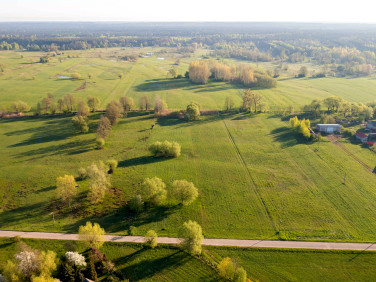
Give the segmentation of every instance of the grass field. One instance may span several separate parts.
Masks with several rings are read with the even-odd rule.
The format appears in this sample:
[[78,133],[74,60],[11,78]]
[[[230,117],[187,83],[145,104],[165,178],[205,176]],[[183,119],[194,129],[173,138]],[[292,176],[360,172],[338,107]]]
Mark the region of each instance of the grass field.
[[[203,251],[213,260],[218,262],[225,257],[230,257],[236,264],[245,268],[249,278],[253,281],[363,281],[372,281],[375,274],[374,267],[376,260],[376,253],[370,252],[332,251],[292,250],[258,249],[214,247],[206,247]],[[101,251],[111,260],[116,263],[117,269],[122,271],[126,278],[132,281],[221,281],[216,272],[202,261],[190,256],[176,248],[165,246],[160,246],[154,250],[144,249],[136,244],[105,243]],[[33,248],[40,250],[52,250],[56,252],[58,257],[62,257],[67,249],[75,248],[78,252],[84,251],[80,243],[61,241],[22,239],[23,241]],[[13,259],[17,249],[13,239],[0,238],[0,271],[8,259]]]
[[[155,249],[144,249],[142,246],[134,244],[124,244],[106,243],[102,248],[102,252],[112,261],[115,263],[117,269],[121,271],[128,280],[133,281],[188,281],[217,281],[220,279],[215,271],[204,263],[176,248],[166,246]],[[43,240],[27,240],[22,240],[31,247],[40,250],[52,250],[57,253],[57,257],[63,257],[67,249],[67,244],[69,244],[69,248],[74,248],[80,252],[85,251],[79,243],[74,242]],[[8,259],[13,259],[14,255],[17,251],[17,246],[12,239],[8,239],[0,238],[0,271],[3,267]]]
[[[286,127],[287,123],[269,115],[235,115],[209,116],[198,122],[187,122],[165,118],[160,118],[151,133],[149,129],[155,120],[153,116],[134,114],[134,116],[122,119],[115,127],[104,150],[94,150],[95,133],[80,135],[74,133],[68,117],[17,119],[0,121],[0,133],[4,141],[0,146],[0,162],[3,199],[0,220],[1,229],[75,232],[86,220],[98,221],[108,232],[125,234],[129,226],[137,226],[141,235],[151,228],[163,235],[176,235],[177,228],[188,219],[196,220],[203,226],[205,237],[361,241],[372,241],[376,238],[373,231],[376,225],[373,215],[376,211],[375,176],[336,146],[328,141],[311,144],[299,139]],[[113,186],[119,188],[121,200],[128,200],[138,192],[143,178],[157,176],[161,178],[169,185],[176,179],[186,179],[195,183],[200,192],[199,199],[190,206],[182,207],[167,201],[165,206],[148,210],[140,216],[134,216],[123,208],[95,217],[96,210],[82,200],[88,188],[86,181],[80,181],[80,194],[75,201],[73,210],[56,214],[57,223],[53,225],[51,212],[55,212],[55,206],[50,204],[55,200],[55,178],[64,174],[77,174],[77,169],[98,160],[113,158],[119,160],[119,167],[111,177]],[[174,140],[182,145],[182,156],[176,159],[163,160],[149,157],[147,146],[157,140]],[[358,157],[371,164],[374,153],[365,149]],[[346,144],[356,152],[358,145]],[[92,115],[91,119],[94,124],[99,115]]]
[[251,281],[370,281],[374,280],[375,272],[373,267],[376,257],[376,253],[366,252],[318,251],[296,250],[283,250],[220,248],[211,248],[206,251],[213,257],[229,257],[234,261],[245,268]]
[[[184,79],[175,80],[170,78],[167,71],[173,67],[177,68],[178,73],[184,74],[190,61],[197,59],[204,52],[200,50],[191,58],[181,58],[180,66],[174,66],[175,61],[180,57],[170,49],[168,53],[156,54],[152,57],[140,58],[137,63],[118,61],[117,57],[125,54],[154,51],[159,51],[148,48],[140,49],[129,49],[124,50],[118,49],[101,49],[85,51],[67,51],[62,55],[51,58],[48,64],[39,64],[39,57],[45,53],[4,51],[0,51],[0,62],[6,66],[5,70],[0,77],[1,104],[8,105],[12,102],[20,99],[28,103],[35,108],[37,102],[49,93],[53,94],[56,100],[70,93],[74,93],[76,97],[85,98],[89,95],[100,97],[102,103],[100,107],[104,108],[110,101],[126,95],[134,98],[137,104],[139,97],[146,95],[153,101],[156,95],[166,100],[170,109],[183,109],[191,100],[200,103],[203,109],[222,109],[226,96],[232,96],[236,106],[240,104],[244,88],[239,86],[220,82],[212,82],[208,85],[195,85]],[[317,98],[324,98],[330,96],[340,96],[349,101],[365,103],[375,99],[375,91],[376,81],[374,77],[360,78],[323,78],[315,79],[309,78],[297,79],[289,72],[283,74],[279,80],[277,88],[260,90],[254,90],[261,94],[272,109],[283,106],[292,105],[297,109]],[[59,79],[60,76],[67,76],[76,71],[82,75],[82,80]],[[276,67],[268,63],[257,65],[269,69]],[[231,64],[240,63],[232,60],[226,60]],[[123,79],[118,78],[119,73],[125,74]],[[92,79],[86,78],[89,73],[93,75]],[[291,65],[292,69],[299,66]]]

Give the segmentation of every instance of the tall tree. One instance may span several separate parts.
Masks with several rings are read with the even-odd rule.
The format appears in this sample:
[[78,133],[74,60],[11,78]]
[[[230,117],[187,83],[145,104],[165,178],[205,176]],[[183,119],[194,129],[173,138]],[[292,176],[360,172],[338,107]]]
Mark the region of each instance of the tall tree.
[[181,247],[191,254],[193,255],[197,255],[201,254],[201,247],[204,237],[202,233],[202,229],[201,227],[197,222],[189,220],[188,222],[185,222],[179,231],[179,236],[181,239]]
[[62,177],[58,177],[56,181],[56,185],[57,189],[56,190],[57,196],[63,200],[64,202],[68,202],[68,206],[70,206],[71,200],[77,193],[77,184],[73,176],[71,175],[65,175]]
[[106,109],[106,116],[110,121],[111,125],[113,125],[117,123],[119,116],[120,118],[124,111],[124,110],[121,104],[117,101],[113,100],[108,105]]
[[105,230],[97,223],[92,224],[91,222],[87,222],[85,226],[80,226],[79,229],[79,240],[84,242],[87,246],[93,249],[98,249],[104,244],[105,236],[104,238],[105,232]]
[[88,96],[87,99],[87,103],[90,108],[92,112],[96,112],[95,111],[100,103],[100,102],[99,98],[91,96]]

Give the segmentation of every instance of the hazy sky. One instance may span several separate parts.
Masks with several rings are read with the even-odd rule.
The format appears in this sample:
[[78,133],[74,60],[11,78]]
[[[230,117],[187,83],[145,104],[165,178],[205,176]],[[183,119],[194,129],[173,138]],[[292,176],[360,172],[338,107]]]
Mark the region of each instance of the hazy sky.
[[262,21],[313,22],[345,22],[376,23],[376,0],[287,0],[208,0],[88,0],[0,0],[0,21]]

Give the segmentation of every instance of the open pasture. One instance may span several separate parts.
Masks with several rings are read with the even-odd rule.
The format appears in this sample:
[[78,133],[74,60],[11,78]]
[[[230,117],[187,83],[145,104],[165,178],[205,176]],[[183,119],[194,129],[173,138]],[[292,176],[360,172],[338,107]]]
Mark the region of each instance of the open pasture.
[[[0,51],[0,63],[6,66],[0,77],[0,105],[9,105],[12,101],[23,100],[35,109],[37,103],[50,92],[56,100],[72,92],[76,97],[85,99],[89,95],[98,97],[101,101],[100,108],[104,108],[112,100],[124,96],[134,97],[136,104],[141,96],[148,95],[152,101],[158,95],[167,102],[170,109],[183,109],[191,101],[199,102],[203,109],[222,109],[226,97],[231,95],[236,106],[240,105],[242,95],[244,88],[237,85],[221,82],[211,82],[207,85],[193,85],[186,79],[172,79],[168,72],[171,68],[175,68],[179,74],[183,75],[188,69],[189,62],[200,58],[207,50],[199,50],[192,56],[187,58],[175,53],[175,49],[167,49],[167,53],[156,53],[150,57],[142,57],[135,63],[123,61],[118,58],[128,54],[135,54],[162,51],[156,48],[126,48],[124,49],[98,49],[83,51],[66,51],[62,54],[51,57],[49,62],[45,64],[39,63],[39,58],[45,54],[41,52],[24,52]],[[365,103],[375,99],[375,93],[376,81],[374,77],[358,78],[307,78],[299,79],[292,77],[290,72],[283,72],[275,89],[254,89],[261,94],[271,110],[291,105],[297,109],[317,98],[324,98],[330,96],[339,96],[349,101]],[[255,68],[260,67],[273,70],[274,66],[269,63],[264,63],[257,64],[251,63]],[[72,73],[80,73],[82,78],[78,80],[64,79]],[[235,60],[226,59],[229,65],[242,63]],[[119,72],[125,75],[121,80],[118,76]],[[180,62],[178,66],[174,64],[179,58]],[[92,79],[88,78],[88,73],[92,74]],[[290,65],[296,68],[300,65]]]
[[[11,119],[0,121],[0,134],[3,141],[0,146],[0,172],[2,198],[0,220],[0,229],[77,232],[78,226],[89,220],[98,222],[110,233],[126,234],[128,226],[136,226],[140,235],[152,228],[162,235],[175,236],[180,225],[189,219],[198,221],[202,225],[205,237],[315,240],[374,241],[376,203],[375,176],[335,145],[328,141],[310,144],[300,139],[287,127],[287,123],[268,114],[254,115],[247,114],[208,116],[197,122],[187,122],[175,119],[161,118],[157,120],[150,114],[134,113],[127,118],[122,118],[115,127],[103,150],[95,150],[93,129],[99,114],[91,115],[91,133],[79,135],[75,133],[68,117]],[[88,188],[88,181],[79,181],[79,194],[74,201],[72,210],[57,210],[55,187],[56,177],[68,174],[78,176],[77,170],[99,160],[105,161],[111,158],[119,160],[119,167],[111,177],[112,186],[118,188],[106,203],[121,207],[112,211],[98,210],[83,200]],[[138,192],[144,177],[161,177],[169,187],[175,179],[186,179],[195,183],[199,190],[199,198],[191,206],[182,207],[171,201],[160,207],[148,209],[139,216],[135,216],[121,206]],[[176,159],[160,159],[150,157],[147,148],[150,143],[162,140],[176,141],[182,145],[182,156]],[[373,152],[367,150],[357,156],[367,162],[373,157]],[[56,213],[56,224],[52,220],[52,212]],[[156,125],[151,132],[150,127],[155,121]]]

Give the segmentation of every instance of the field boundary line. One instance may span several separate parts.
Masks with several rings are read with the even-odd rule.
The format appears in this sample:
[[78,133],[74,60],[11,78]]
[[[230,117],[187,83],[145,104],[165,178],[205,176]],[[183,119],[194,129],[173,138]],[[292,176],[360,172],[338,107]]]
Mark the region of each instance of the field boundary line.
[[338,147],[342,150],[349,156],[351,157],[357,162],[365,168],[365,169],[373,174],[373,169],[371,168],[361,160],[353,154],[350,152],[337,141],[335,136],[331,136],[331,135],[327,137],[331,142],[333,144]]
[[277,228],[272,218],[269,210],[262,196],[258,190],[258,188],[259,188],[252,175],[237,145],[225,121],[221,115],[221,117],[223,122],[225,126],[227,133],[232,144],[235,149],[237,155],[242,164],[246,170],[249,177],[255,188],[256,193],[262,204],[263,205],[269,219],[275,231],[277,231]]

